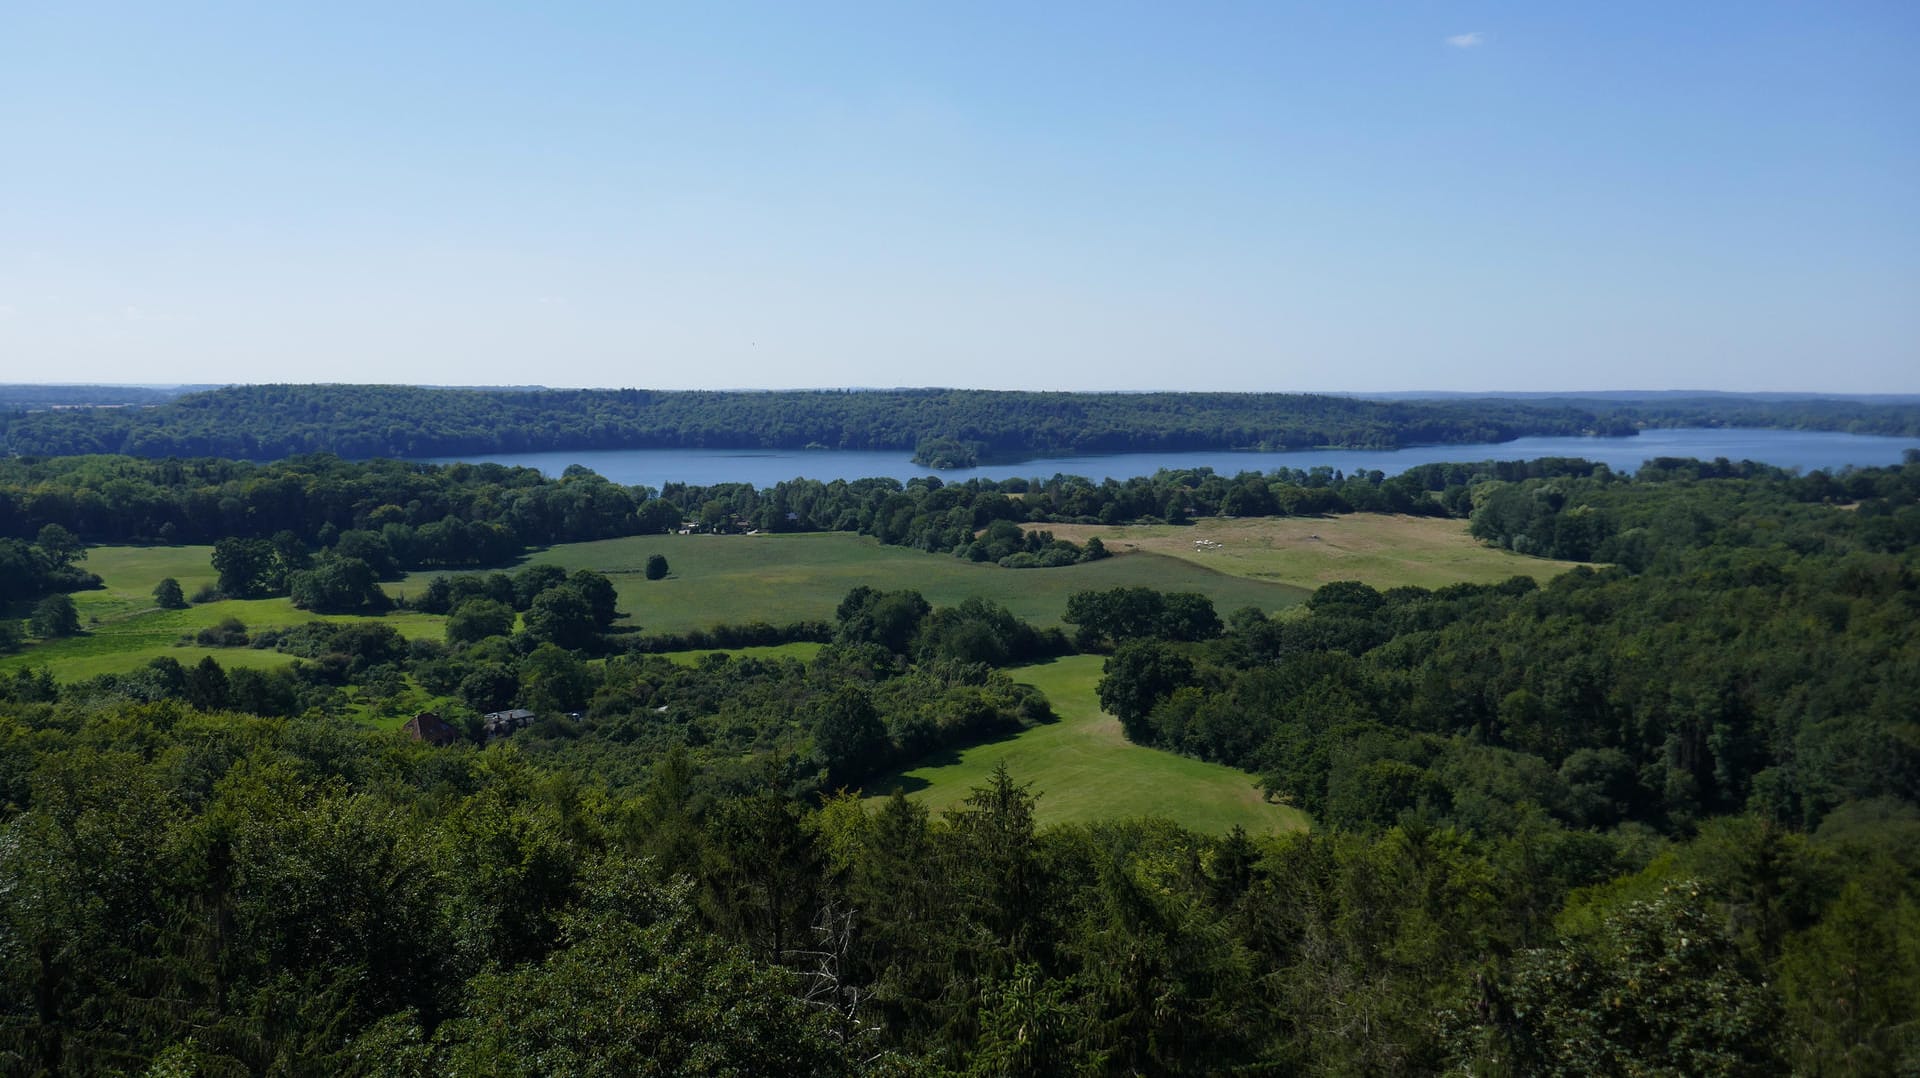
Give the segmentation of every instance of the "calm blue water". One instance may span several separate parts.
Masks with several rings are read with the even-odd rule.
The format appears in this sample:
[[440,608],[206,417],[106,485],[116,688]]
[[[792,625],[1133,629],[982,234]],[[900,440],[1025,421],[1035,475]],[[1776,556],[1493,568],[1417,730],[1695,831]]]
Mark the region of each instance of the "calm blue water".
[[912,464],[907,452],[808,450],[625,450],[503,454],[464,458],[430,458],[432,464],[464,459],[530,467],[555,476],[572,464],[583,465],[616,483],[657,487],[671,481],[705,485],[741,481],[761,487],[800,477],[823,480],[887,477],[903,480],[932,474],[951,481],[979,478],[1049,477],[1059,472],[1099,481],[1149,475],[1160,469],[1212,468],[1222,474],[1327,465],[1348,472],[1377,469],[1392,475],[1420,464],[1451,461],[1508,460],[1555,456],[1600,460],[1616,470],[1630,471],[1654,456],[1747,459],[1804,471],[1898,464],[1905,449],[1920,446],[1920,438],[1895,438],[1826,432],[1707,429],[1662,429],[1627,438],[1535,437],[1500,443],[1410,447],[1390,450],[1307,450],[1287,452],[1220,451],[1053,457],[939,472]]

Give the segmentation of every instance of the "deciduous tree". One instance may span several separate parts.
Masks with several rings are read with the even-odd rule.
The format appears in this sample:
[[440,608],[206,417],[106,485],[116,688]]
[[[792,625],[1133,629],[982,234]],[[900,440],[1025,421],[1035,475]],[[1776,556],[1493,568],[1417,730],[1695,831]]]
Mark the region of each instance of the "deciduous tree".
[[36,636],[44,639],[75,635],[82,630],[76,606],[70,596],[63,594],[54,594],[44,598],[35,607],[29,622],[29,630]]
[[181,587],[176,578],[168,577],[162,579],[152,593],[157,605],[164,609],[183,609],[188,605]]
[[465,601],[456,606],[449,615],[445,627],[445,639],[449,644],[470,643],[492,636],[504,636],[512,633],[516,617],[514,610],[507,604],[484,598],[473,598]]

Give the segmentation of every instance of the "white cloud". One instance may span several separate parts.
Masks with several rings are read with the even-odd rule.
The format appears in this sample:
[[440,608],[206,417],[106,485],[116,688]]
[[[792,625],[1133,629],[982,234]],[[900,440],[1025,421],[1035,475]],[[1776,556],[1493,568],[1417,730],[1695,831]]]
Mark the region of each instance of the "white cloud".
[[1466,49],[1477,47],[1486,41],[1486,34],[1480,30],[1447,36],[1444,41],[1449,45],[1457,48]]

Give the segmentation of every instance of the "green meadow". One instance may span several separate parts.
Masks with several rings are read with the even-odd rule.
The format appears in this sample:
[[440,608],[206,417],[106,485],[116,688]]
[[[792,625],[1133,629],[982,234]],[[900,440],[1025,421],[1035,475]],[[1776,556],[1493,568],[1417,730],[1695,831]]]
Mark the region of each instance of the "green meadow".
[[[163,577],[175,577],[187,595],[215,582],[210,546],[110,546],[89,548],[83,567],[101,576],[105,587],[71,594],[86,632],[79,636],[36,643],[18,653],[0,658],[0,673],[23,667],[47,667],[60,682],[80,681],[104,673],[125,673],[164,655],[190,666],[209,654],[225,667],[267,667],[291,663],[292,657],[269,649],[176,647],[181,636],[190,636],[231,616],[239,619],[250,631],[301,624],[313,620],[340,621],[353,618],[315,615],[296,608],[286,598],[220,601],[194,605],[182,610],[164,610],[155,605],[151,592]],[[409,637],[440,637],[444,618],[400,610],[379,619]]]
[[1220,834],[1239,824],[1252,834],[1307,829],[1310,820],[1296,808],[1268,803],[1249,773],[1133,744],[1125,739],[1117,721],[1099,710],[1096,692],[1104,658],[1082,654],[1009,671],[1016,680],[1037,687],[1046,694],[1060,720],[998,741],[943,753],[923,764],[868,785],[870,805],[898,788],[936,812],[959,804],[1003,762],[1014,780],[1039,794],[1035,814],[1043,825],[1152,815],[1171,819],[1195,830]]
[[[1075,591],[1133,585],[1205,593],[1222,613],[1250,605],[1272,612],[1301,603],[1308,591],[1290,585],[1229,575],[1163,555],[1119,558],[1054,569],[1010,570],[878,543],[873,538],[842,533],[755,536],[669,535],[624,538],[558,546],[531,556],[530,563],[550,563],[569,569],[591,568],[610,575],[620,596],[619,609],[646,632],[668,632],[755,621],[783,624],[803,620],[832,621],[836,607],[850,589],[863,584],[880,590],[917,589],[935,606],[951,605],[977,595],[1001,604],[1020,617],[1042,626],[1058,624],[1068,596]],[[649,554],[666,556],[672,572],[665,580],[647,581],[642,570]],[[432,574],[416,574],[388,591],[418,591]]]
[[183,546],[107,546],[90,548],[80,567],[102,576],[106,588],[72,594],[84,623],[92,616],[105,622],[156,609],[152,592],[161,580],[168,577],[176,579],[187,596],[216,583],[217,575],[211,564],[212,547],[207,545]]

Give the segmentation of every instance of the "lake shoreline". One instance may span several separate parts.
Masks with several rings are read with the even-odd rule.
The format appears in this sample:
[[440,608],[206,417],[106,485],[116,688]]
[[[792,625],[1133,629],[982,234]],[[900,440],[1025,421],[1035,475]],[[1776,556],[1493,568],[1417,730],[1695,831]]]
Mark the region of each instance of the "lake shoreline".
[[977,478],[998,480],[1073,475],[1097,482],[1150,475],[1158,471],[1209,468],[1220,474],[1326,467],[1347,473],[1378,470],[1390,476],[1424,464],[1569,457],[1593,460],[1629,473],[1647,460],[1662,457],[1747,460],[1804,471],[1899,464],[1906,449],[1920,448],[1920,438],[1761,428],[1709,428],[1645,428],[1631,436],[1530,436],[1500,442],[1432,444],[1381,449],[1321,448],[1283,451],[1227,450],[1128,453],[1024,458],[1018,461],[989,461],[967,469],[941,470],[913,464],[907,452],[884,450],[791,449],[656,449],[555,451],[409,459],[429,464],[488,463],[532,467],[552,477],[577,464],[620,484],[658,488],[671,484],[709,486],[724,483],[750,483],[759,488],[800,478],[824,481],[888,478],[903,482],[922,477],[955,483]]

